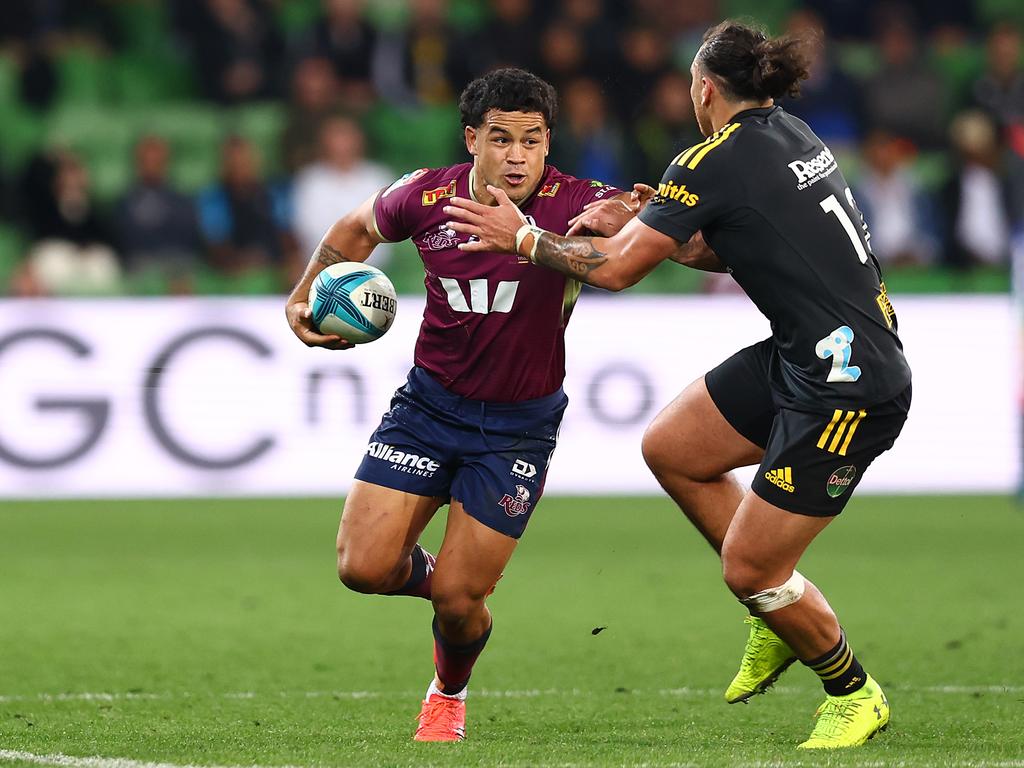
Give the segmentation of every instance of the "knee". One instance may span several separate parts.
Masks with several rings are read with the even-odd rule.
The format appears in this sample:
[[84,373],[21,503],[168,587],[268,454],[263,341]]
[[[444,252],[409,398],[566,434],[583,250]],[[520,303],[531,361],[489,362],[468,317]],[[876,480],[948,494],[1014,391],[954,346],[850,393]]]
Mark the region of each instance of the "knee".
[[466,621],[482,608],[484,601],[484,594],[477,595],[472,593],[464,587],[448,588],[440,587],[435,584],[431,596],[435,614],[439,621],[447,625],[460,624]]
[[744,600],[757,593],[772,586],[766,581],[769,577],[764,568],[759,566],[754,558],[747,557],[725,545],[722,552],[722,565],[723,579],[730,590],[739,600]]
[[663,428],[657,419],[646,428],[642,440],[641,447],[643,457],[649,468],[655,475],[659,475],[671,469],[681,470],[678,445],[673,446],[673,441],[665,428]]
[[337,562],[337,571],[340,581],[349,589],[356,592],[367,594],[378,594],[385,590],[391,576],[392,568],[373,561],[372,559],[358,554],[339,544]]

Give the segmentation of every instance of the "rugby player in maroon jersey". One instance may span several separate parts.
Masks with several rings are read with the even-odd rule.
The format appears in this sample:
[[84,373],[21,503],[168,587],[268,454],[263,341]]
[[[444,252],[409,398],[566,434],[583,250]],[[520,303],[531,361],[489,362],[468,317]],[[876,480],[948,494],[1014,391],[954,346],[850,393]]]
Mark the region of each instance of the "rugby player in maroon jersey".
[[[452,741],[464,739],[467,684],[474,664],[491,633],[492,619],[485,602],[512,554],[541,495],[564,407],[564,331],[580,288],[577,281],[505,253],[467,253],[458,247],[470,239],[448,227],[443,203],[456,196],[496,205],[488,186],[499,189],[537,226],[564,234],[573,219],[613,197],[636,210],[639,194],[626,194],[600,182],[573,178],[544,163],[557,110],[553,87],[524,70],[502,68],[469,83],[459,101],[466,146],[473,162],[409,173],[344,216],[328,230],[287,301],[287,319],[293,331],[307,345],[343,350],[351,346],[343,338],[317,333],[306,298],[313,279],[326,266],[343,261],[364,262],[378,243],[412,239],[425,267],[426,305],[411,372],[370,441],[344,508],[337,537],[338,575],[346,587],[363,593],[416,596],[432,600],[435,673],[423,701],[415,738],[421,741]],[[441,506],[449,504],[445,536],[436,557],[417,544],[423,529]],[[603,206],[590,219],[591,229],[600,229]]]

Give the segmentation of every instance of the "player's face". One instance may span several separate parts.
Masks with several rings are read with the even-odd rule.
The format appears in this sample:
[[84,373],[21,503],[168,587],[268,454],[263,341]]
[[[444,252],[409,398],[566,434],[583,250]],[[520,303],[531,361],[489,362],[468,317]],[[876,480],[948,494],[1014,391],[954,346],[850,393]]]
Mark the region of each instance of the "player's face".
[[695,57],[690,69],[691,77],[690,95],[693,103],[697,122],[702,134],[706,136],[711,136],[714,132],[708,108],[710,102],[711,90],[710,83],[703,75]]
[[487,184],[501,188],[514,203],[522,202],[535,190],[544,172],[545,159],[549,149],[550,132],[541,113],[490,111],[485,116],[481,126],[465,128],[466,147],[473,156],[478,192]]

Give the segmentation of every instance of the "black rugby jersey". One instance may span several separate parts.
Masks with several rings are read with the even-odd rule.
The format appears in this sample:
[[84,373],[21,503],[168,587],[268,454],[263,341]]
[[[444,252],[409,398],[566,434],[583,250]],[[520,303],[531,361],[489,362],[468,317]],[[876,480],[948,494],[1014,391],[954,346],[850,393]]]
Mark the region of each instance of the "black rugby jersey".
[[892,399],[910,384],[911,374],[898,337],[896,316],[885,292],[878,264],[871,252],[867,227],[831,152],[805,123],[776,106],[743,111],[707,140],[680,153],[668,166],[656,195],[639,215],[644,224],[685,243],[698,229],[743,290],[770,321],[777,352],[771,368],[771,385],[782,406],[805,410],[827,410],[833,407],[866,406]]

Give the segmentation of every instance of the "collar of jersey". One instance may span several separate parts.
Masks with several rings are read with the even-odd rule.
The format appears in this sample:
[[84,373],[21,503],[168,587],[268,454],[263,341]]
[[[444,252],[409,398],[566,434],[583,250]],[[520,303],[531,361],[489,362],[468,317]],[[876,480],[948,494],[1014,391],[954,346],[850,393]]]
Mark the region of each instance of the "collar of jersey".
[[781,108],[779,105],[774,105],[767,107],[761,107],[746,109],[735,114],[728,122],[735,122],[748,117],[764,117],[770,114],[774,111]]

